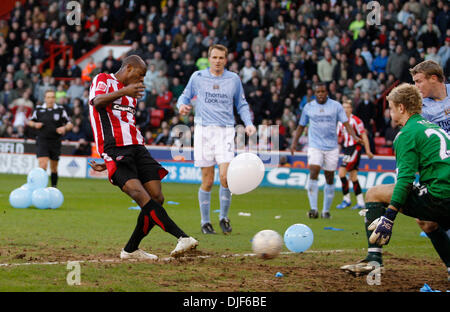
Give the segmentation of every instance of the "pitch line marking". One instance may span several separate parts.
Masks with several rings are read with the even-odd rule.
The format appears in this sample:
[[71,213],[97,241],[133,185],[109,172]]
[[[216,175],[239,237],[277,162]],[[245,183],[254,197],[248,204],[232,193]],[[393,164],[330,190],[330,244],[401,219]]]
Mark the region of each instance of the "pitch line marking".
[[[125,260],[119,259],[107,259],[101,260],[96,259],[92,260],[71,260],[65,261],[43,262],[38,262],[16,263],[0,263],[0,267],[26,266],[35,265],[58,265],[67,264],[68,262],[91,263],[116,263],[139,262],[154,262],[152,261],[141,261],[134,259]],[[204,259],[211,258],[219,258],[242,257],[253,257],[257,255],[253,253],[246,253],[242,254],[233,254],[217,256],[205,255],[196,256],[192,257],[180,257],[176,258],[172,257],[159,258],[156,262],[167,262],[175,260],[184,259],[200,258]],[[303,253],[336,253],[343,252],[346,250],[320,250],[316,251],[312,250],[313,251],[306,251]],[[295,254],[295,252],[281,252],[282,255]]]

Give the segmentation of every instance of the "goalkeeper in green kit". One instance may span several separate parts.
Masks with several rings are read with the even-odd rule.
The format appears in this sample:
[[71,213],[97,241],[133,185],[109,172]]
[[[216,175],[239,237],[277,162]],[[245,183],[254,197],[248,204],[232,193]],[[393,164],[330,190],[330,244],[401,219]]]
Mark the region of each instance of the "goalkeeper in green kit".
[[[439,244],[432,243],[434,247],[447,268],[449,282],[450,280],[450,240],[445,232],[450,228],[450,136],[438,126],[426,120],[420,115],[422,108],[422,98],[417,87],[409,84],[402,84],[391,91],[387,98],[392,119],[403,127],[394,140],[397,166],[397,184],[380,185],[370,188],[366,194],[366,208],[369,208],[366,214],[366,219],[370,220],[370,215],[367,214],[385,210],[384,215],[372,221],[367,227],[369,242],[375,251],[376,247],[388,244],[393,232],[395,218],[398,212],[425,221],[434,221],[440,226],[431,235],[439,235]],[[369,256],[359,263],[340,267],[345,271],[352,273],[369,273],[373,267],[371,262],[378,262],[382,268],[381,258],[377,259],[375,255],[371,260]],[[420,177],[418,185],[413,184],[417,171]]]

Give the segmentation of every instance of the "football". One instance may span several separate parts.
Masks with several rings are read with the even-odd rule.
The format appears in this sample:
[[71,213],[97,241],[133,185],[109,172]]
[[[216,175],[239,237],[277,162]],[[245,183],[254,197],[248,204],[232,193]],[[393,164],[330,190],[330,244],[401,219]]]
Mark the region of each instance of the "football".
[[283,240],[279,233],[275,231],[271,230],[262,230],[255,235],[252,240],[252,248],[254,253],[261,258],[266,259],[270,259],[274,258],[281,252],[283,244]]

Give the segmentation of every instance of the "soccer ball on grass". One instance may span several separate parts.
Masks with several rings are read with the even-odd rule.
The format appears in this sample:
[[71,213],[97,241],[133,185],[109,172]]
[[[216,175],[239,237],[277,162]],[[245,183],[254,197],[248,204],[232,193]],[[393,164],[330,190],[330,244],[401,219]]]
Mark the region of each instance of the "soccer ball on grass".
[[281,252],[283,244],[283,240],[281,236],[275,231],[271,230],[262,230],[255,235],[252,240],[252,248],[254,253],[261,258],[266,259],[270,259],[274,258]]

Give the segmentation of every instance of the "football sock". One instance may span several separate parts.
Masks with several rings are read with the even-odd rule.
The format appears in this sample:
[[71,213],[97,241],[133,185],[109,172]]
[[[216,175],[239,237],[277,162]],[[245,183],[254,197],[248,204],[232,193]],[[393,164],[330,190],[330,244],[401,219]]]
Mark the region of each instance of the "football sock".
[[205,223],[210,223],[210,208],[211,196],[211,192],[207,192],[199,188],[198,195],[199,204],[200,208],[201,216],[201,223],[202,227]]
[[143,207],[148,207],[150,210],[150,216],[153,222],[157,225],[161,227],[164,231],[169,233],[176,237],[177,239],[181,237],[190,237],[182,231],[168,215],[165,209],[158,203],[152,199]]
[[365,204],[367,211],[365,217],[365,228],[367,237],[368,247],[368,252],[366,260],[371,261],[375,261],[382,264],[382,247],[376,244],[372,244],[368,241],[373,231],[368,231],[368,226],[376,219],[384,215],[387,204],[379,202],[368,202]]
[[317,206],[318,200],[318,180],[315,180],[309,179],[307,191],[311,209],[314,210],[318,210],[318,204]]
[[170,218],[165,210],[162,206],[152,199],[148,203],[141,208],[141,212],[138,217],[137,225],[130,239],[124,249],[127,252],[132,252],[138,249],[138,247],[143,238],[148,235],[151,229],[156,225],[160,226],[163,230],[171,234],[177,238],[184,237],[188,237]]
[[220,204],[220,213],[219,220],[221,220],[228,217],[228,214],[231,202],[231,193],[228,188],[226,188],[221,185],[220,186],[219,192]]
[[334,190],[335,188],[334,184],[325,184],[324,189],[324,197],[323,208],[323,212],[329,212],[331,205],[332,204],[335,192]]
[[349,183],[346,177],[341,177],[343,178],[340,178],[342,186],[342,191],[344,196],[344,200],[348,202],[350,202],[349,185]]
[[137,224],[133,233],[127,244],[124,249],[127,252],[131,253],[138,249],[138,247],[143,238],[148,234],[155,224],[149,216],[151,210],[145,205],[142,209],[138,217]]
[[357,202],[360,206],[364,206],[364,200],[361,188],[358,180],[354,181],[352,181],[354,191],[357,201]]
[[58,174],[56,173],[51,173],[51,183],[52,187],[56,187],[57,185],[58,178]]
[[450,267],[450,240],[446,232],[440,227],[439,228],[431,232],[426,234],[430,239],[434,247],[441,259],[445,264],[448,267]]

